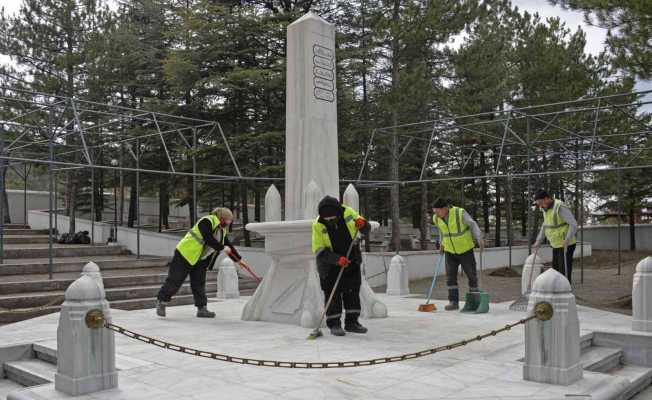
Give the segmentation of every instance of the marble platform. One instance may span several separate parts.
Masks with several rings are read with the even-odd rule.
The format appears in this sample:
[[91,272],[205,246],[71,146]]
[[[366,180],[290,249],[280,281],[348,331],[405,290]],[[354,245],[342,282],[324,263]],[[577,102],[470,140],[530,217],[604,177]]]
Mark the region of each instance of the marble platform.
[[[451,351],[405,362],[361,368],[326,370],[291,370],[238,365],[176,353],[116,335],[117,358],[127,357],[134,362],[119,372],[121,388],[76,398],[81,399],[167,400],[178,399],[375,399],[565,399],[569,395],[594,394],[593,399],[610,397],[604,392],[619,386],[618,378],[586,371],[583,379],[569,386],[556,386],[522,380],[522,363],[518,361],[524,354],[524,330],[522,326],[501,335]],[[167,319],[156,318],[153,310],[122,311],[113,309],[113,322],[138,332],[180,344],[217,352],[267,359],[315,361],[346,361],[412,352],[460,340],[501,327],[522,317],[522,313],[508,311],[509,303],[493,304],[490,314],[473,315],[447,312],[425,313],[415,311],[423,299],[379,295],[391,312],[388,318],[362,321],[371,329],[368,335],[348,335],[342,338],[327,335],[314,341],[305,340],[310,330],[292,325],[240,320],[241,311],[248,298],[220,301],[211,298],[209,307],[218,314],[215,320],[195,319],[193,306],[169,307]],[[23,343],[50,342],[56,338],[57,313],[35,319],[0,327],[0,346]],[[582,331],[617,331],[631,334],[631,317],[578,306]],[[57,399],[67,398],[53,393],[53,384],[30,388],[28,398]],[[443,302],[436,302],[439,309],[443,309]]]

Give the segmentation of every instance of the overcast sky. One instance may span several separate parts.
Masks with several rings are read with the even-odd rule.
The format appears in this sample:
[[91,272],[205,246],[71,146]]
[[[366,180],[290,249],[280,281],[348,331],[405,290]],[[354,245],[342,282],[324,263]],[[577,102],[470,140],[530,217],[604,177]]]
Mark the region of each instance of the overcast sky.
[[[522,10],[526,10],[532,13],[538,12],[543,19],[550,17],[559,16],[571,30],[576,31],[579,26],[586,32],[587,42],[585,52],[597,55],[604,47],[604,43],[606,36],[606,30],[585,24],[582,13],[573,11],[563,10],[562,8],[550,5],[547,1],[541,0],[512,0],[512,3],[517,6]],[[21,4],[21,0],[0,0],[0,7],[4,7],[8,14],[16,12]],[[646,82],[640,82],[636,85],[638,90],[647,90],[652,89],[652,82],[648,81]],[[7,62],[7,57],[0,55],[0,62]],[[648,98],[652,98],[651,94]],[[652,107],[647,108],[652,110]]]

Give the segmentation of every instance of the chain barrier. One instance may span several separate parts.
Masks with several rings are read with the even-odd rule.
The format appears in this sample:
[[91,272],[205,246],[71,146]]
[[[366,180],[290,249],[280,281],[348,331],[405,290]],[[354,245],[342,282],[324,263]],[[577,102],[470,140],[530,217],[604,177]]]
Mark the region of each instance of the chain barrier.
[[105,328],[133,339],[165,349],[204,358],[208,358],[226,362],[247,365],[282,368],[317,369],[346,368],[386,364],[419,358],[438,353],[455,349],[510,330],[515,327],[523,324],[534,319],[545,321],[552,318],[553,310],[549,302],[540,302],[535,307],[533,314],[525,318],[496,330],[464,340],[447,345],[436,347],[402,355],[363,360],[336,362],[301,362],[268,360],[240,357],[205,351],[175,344],[137,333],[117,325],[105,321],[102,314],[101,310],[90,310],[86,317],[87,325],[91,328]]

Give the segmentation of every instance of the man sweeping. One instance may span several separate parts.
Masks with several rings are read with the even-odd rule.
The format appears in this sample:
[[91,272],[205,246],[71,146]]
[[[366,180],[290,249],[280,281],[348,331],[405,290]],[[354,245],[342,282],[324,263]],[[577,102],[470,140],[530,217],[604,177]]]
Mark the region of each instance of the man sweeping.
[[[368,234],[371,228],[370,224],[354,210],[347,206],[343,206],[335,197],[325,196],[318,205],[318,216],[312,224],[312,250],[315,255],[321,286],[327,300],[333,290],[340,269],[345,268],[330,305],[326,310],[326,323],[332,335],[339,336],[344,336],[346,331],[356,333],[366,333],[367,329],[358,322],[361,310],[360,296],[361,276],[360,266],[363,259],[359,246],[354,244],[347,259],[346,255],[358,232],[364,235]],[[342,308],[346,311],[344,329],[341,326]]]
[[451,206],[447,200],[439,198],[432,205],[433,217],[433,224],[440,230],[441,252],[445,254],[445,258],[449,304],[445,306],[445,310],[450,311],[459,309],[458,267],[461,266],[468,279],[470,291],[473,295],[479,296],[478,278],[474,253],[474,238],[480,249],[484,249],[483,237],[479,226],[465,210],[459,207]]
[[552,247],[553,255],[552,265],[555,270],[565,275],[570,283],[572,283],[572,268],[573,256],[576,246],[576,234],[578,227],[577,222],[569,208],[561,201],[557,199],[553,199],[545,190],[541,189],[535,193],[534,201],[536,205],[540,208],[543,213],[544,219],[543,224],[534,245],[535,251],[539,248],[545,236]]
[[190,283],[195,305],[198,309],[196,317],[205,318],[215,318],[215,313],[207,310],[206,281],[207,269],[211,267],[217,255],[222,251],[236,262],[240,262],[241,257],[228,239],[229,227],[233,219],[233,213],[227,208],[216,208],[208,215],[201,218],[186,234],[177,245],[170,263],[168,275],[157,296],[156,313],[162,317],[166,317],[166,307],[183,283],[188,275],[190,275]]

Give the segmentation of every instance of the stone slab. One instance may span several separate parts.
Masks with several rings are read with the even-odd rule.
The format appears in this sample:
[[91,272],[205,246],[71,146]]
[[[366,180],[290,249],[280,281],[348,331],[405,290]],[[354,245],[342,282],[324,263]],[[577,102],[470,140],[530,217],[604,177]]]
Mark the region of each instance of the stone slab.
[[[566,387],[523,381],[521,375],[522,364],[516,361],[524,352],[524,330],[518,327],[495,338],[490,338],[452,351],[405,362],[369,367],[327,370],[288,370],[236,365],[167,351],[120,335],[116,336],[117,361],[124,355],[145,364],[119,372],[121,392],[99,393],[78,399],[214,399],[218,395],[231,399],[371,399],[378,400],[401,399],[513,399],[526,397],[530,400],[564,399],[567,394],[610,393],[628,382],[622,377],[586,372],[583,379]],[[195,318],[193,306],[169,307],[167,319],[156,318],[154,310],[123,311],[112,310],[113,322],[138,332],[192,347],[240,356],[297,361],[341,361],[401,354],[450,343],[498,328],[523,317],[523,313],[508,311],[509,303],[493,304],[490,314],[470,315],[453,312],[420,313],[416,309],[423,299],[378,296],[390,309],[389,318],[362,321],[370,330],[367,335],[348,335],[342,338],[327,335],[314,341],[304,339],[310,330],[286,324],[241,321],[240,315],[247,298],[211,302],[210,308],[218,314],[212,321]],[[54,340],[58,313],[35,319],[0,327],[0,343]],[[594,330],[603,332],[615,329],[625,333],[631,322],[631,317],[579,306],[578,310],[583,334]],[[37,397],[16,397],[12,399],[59,399],[46,386],[29,390]],[[437,301],[438,308],[443,310],[444,302]]]

